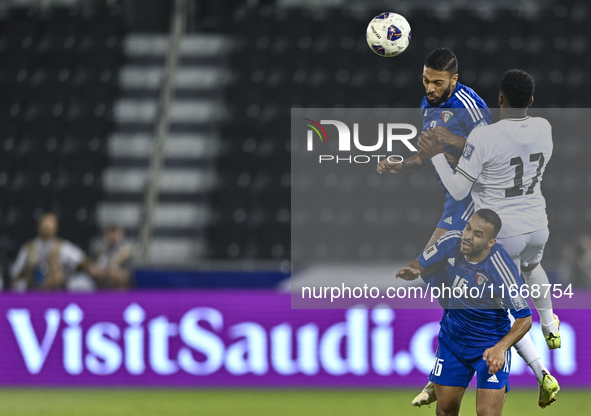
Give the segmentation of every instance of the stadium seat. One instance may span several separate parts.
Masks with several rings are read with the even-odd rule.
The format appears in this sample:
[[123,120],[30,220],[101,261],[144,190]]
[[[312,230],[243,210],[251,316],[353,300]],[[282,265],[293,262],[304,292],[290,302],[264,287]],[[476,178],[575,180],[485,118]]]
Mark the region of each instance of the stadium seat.
[[[43,212],[52,211],[59,214],[64,236],[87,249],[91,237],[96,230],[94,212],[101,190],[101,171],[106,162],[105,149],[106,135],[110,128],[110,108],[118,92],[116,74],[121,61],[121,40],[125,30],[120,15],[103,14],[83,17],[70,7],[49,7],[42,16],[33,8],[11,8],[7,19],[0,28],[0,180],[0,187],[7,198],[2,197],[0,205],[1,225],[16,247],[35,235],[36,221]],[[81,199],[73,200],[72,195],[78,195]]]

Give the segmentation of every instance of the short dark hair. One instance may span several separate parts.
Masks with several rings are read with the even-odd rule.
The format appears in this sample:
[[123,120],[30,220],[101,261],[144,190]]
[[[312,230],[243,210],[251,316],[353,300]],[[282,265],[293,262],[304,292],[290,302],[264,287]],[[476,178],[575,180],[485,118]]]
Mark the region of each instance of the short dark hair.
[[481,218],[486,222],[493,225],[493,238],[497,238],[496,237],[502,226],[501,220],[497,213],[492,210],[488,209],[481,209],[477,211],[476,210],[475,215],[477,215]]
[[451,73],[453,75],[458,72],[458,61],[456,56],[450,49],[446,48],[439,48],[432,51],[427,57],[425,61],[425,66],[434,70],[439,71]]
[[505,73],[501,85],[501,91],[505,99],[507,99],[511,107],[516,108],[527,108],[530,104],[531,99],[533,95],[535,87],[533,77],[525,71],[516,69],[512,69]]

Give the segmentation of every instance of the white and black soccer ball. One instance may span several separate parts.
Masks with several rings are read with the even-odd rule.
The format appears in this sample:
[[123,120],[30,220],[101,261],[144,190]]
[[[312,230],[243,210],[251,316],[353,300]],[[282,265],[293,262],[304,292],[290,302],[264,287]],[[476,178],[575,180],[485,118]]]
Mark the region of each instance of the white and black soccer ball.
[[405,51],[409,44],[411,37],[411,28],[407,20],[402,16],[396,13],[386,12],[374,17],[370,22],[367,28],[366,35],[367,42],[370,48],[377,54],[384,57],[393,57],[398,55]]

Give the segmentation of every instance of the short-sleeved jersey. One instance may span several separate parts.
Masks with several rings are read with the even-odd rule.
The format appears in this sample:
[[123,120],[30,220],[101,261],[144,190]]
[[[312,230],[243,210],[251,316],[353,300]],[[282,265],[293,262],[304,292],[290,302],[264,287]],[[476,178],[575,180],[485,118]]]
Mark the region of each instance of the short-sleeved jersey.
[[548,225],[545,200],[541,192],[542,177],[553,150],[551,126],[546,119],[538,117],[526,117],[519,119],[504,119],[494,124],[473,131],[469,136],[456,171],[474,183],[471,192],[476,210],[487,208],[496,212],[501,217],[502,225],[498,238],[504,238],[528,233],[542,229]]
[[[512,297],[523,285],[520,274],[511,258],[503,248],[495,244],[486,258],[477,263],[470,263],[460,251],[461,231],[451,231],[446,233],[432,246],[428,248],[420,255],[418,260],[423,268],[428,268],[440,262],[446,262],[447,268],[448,285],[452,289],[457,288],[457,293],[468,293],[468,297],[459,296],[450,298],[447,314],[441,324],[442,331],[457,342],[475,347],[494,345],[509,332],[511,325],[506,308],[516,319],[532,315],[527,302],[518,294]],[[513,285],[514,292],[509,291]]]
[[[485,126],[492,123],[492,115],[485,102],[470,88],[459,83],[457,83],[456,89],[445,102],[438,106],[434,107],[430,106],[425,96],[421,103],[421,111],[423,123],[423,130],[440,126],[447,128],[453,134],[466,138],[476,127]],[[456,147],[445,144],[445,151],[458,159],[463,152]],[[440,184],[446,195],[446,200],[453,199],[436,173]]]

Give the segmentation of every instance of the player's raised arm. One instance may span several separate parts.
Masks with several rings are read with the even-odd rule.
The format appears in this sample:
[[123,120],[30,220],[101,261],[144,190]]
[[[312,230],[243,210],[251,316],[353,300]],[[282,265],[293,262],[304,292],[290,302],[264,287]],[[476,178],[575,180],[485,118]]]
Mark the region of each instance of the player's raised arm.
[[442,235],[435,244],[425,249],[423,253],[417,258],[408,263],[408,265],[397,273],[395,277],[407,280],[413,280],[417,278],[423,273],[432,271],[437,268],[444,267],[450,253],[457,244],[457,240],[461,238],[461,231],[451,231]]

